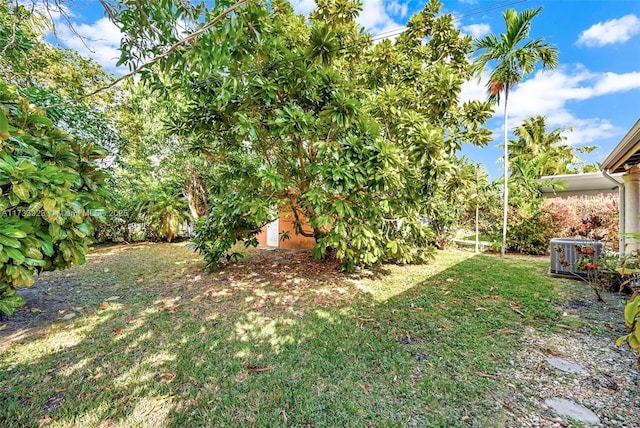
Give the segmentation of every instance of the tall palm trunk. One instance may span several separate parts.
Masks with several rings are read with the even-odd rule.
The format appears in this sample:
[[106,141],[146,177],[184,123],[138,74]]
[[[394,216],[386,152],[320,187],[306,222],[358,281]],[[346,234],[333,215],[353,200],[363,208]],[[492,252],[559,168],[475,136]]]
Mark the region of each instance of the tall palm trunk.
[[504,182],[503,193],[504,197],[503,208],[503,231],[501,251],[501,256],[505,258],[506,250],[507,224],[508,212],[508,181],[509,167],[508,134],[508,116],[507,107],[509,91],[509,85],[505,84],[504,111]]
[[480,252],[479,247],[479,205],[476,204],[475,213],[475,253],[479,253]]

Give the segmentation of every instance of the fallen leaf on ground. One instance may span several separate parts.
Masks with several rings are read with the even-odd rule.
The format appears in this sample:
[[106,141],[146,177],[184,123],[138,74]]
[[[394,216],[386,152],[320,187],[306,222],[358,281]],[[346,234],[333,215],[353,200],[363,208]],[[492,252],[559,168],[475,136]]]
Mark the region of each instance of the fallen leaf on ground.
[[104,373],[100,372],[95,375],[90,377],[89,379],[93,380],[97,380],[103,377],[104,375]]
[[139,284],[141,283],[145,280],[143,278],[139,278],[135,281]]
[[38,308],[35,307],[30,309],[30,311],[33,313],[40,313],[44,312],[44,311]]
[[122,333],[123,330],[120,328],[115,328],[112,330],[115,335],[117,335],[121,333]]
[[370,393],[368,391],[362,383],[358,382],[357,384],[362,390],[365,394],[366,394]]
[[161,382],[168,383],[172,382],[174,380],[175,376],[174,374],[167,372],[161,374],[160,375],[159,373],[158,378]]
[[374,352],[374,348],[368,343],[366,343],[366,346],[373,352]]
[[120,296],[115,295],[110,297],[106,299],[104,300],[106,301],[112,301],[120,299]]
[[559,356],[560,354],[560,353],[552,349],[549,348],[546,350],[549,355],[555,356]]
[[251,372],[262,372],[270,370],[271,368],[266,366],[262,367],[258,366],[247,366],[247,370]]
[[557,327],[568,330],[572,330],[572,327],[571,327],[567,325],[561,324],[557,324]]
[[511,329],[502,329],[497,331],[500,333],[507,334],[517,334],[518,332],[518,331]]
[[477,371],[473,373],[475,373],[478,376],[483,377],[491,379],[497,379],[497,376],[485,374],[481,372]]
[[517,304],[514,302],[510,302],[509,304],[511,309],[515,312],[523,316],[525,315],[520,311],[521,306]]
[[453,283],[454,281],[454,279],[452,278],[448,278],[447,277],[446,282]]
[[482,307],[478,307],[477,306],[476,311],[488,311],[486,312],[490,311],[486,308]]
[[102,302],[98,305],[99,310],[100,309],[105,309],[109,307],[111,305],[108,302],[104,301]]
[[7,328],[7,324],[4,324],[0,326],[0,331],[5,330]]

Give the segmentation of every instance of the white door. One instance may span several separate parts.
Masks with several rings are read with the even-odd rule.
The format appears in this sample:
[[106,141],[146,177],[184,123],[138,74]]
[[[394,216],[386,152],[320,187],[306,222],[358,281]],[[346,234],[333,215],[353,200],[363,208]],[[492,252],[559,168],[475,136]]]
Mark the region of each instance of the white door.
[[279,220],[277,219],[267,225],[267,233],[266,242],[267,246],[274,247],[279,247]]

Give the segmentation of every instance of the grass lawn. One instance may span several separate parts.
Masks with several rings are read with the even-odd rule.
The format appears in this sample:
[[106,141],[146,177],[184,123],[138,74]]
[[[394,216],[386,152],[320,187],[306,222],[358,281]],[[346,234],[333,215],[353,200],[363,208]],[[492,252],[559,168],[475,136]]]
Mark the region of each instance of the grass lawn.
[[338,274],[334,265],[312,261],[306,252],[255,251],[218,273],[203,274],[201,259],[181,244],[147,244],[98,248],[89,255],[87,265],[67,271],[43,274],[33,290],[25,290],[30,304],[15,314],[24,325],[17,329],[9,319],[0,335],[0,426],[100,427],[161,426],[503,426],[513,423],[513,416],[495,401],[495,395],[508,396],[516,386],[501,378],[515,352],[521,351],[525,328],[557,332],[562,312],[555,308],[558,280],[546,276],[548,260],[472,254],[468,252],[439,252],[433,264],[416,266],[385,265],[382,270],[351,275]]

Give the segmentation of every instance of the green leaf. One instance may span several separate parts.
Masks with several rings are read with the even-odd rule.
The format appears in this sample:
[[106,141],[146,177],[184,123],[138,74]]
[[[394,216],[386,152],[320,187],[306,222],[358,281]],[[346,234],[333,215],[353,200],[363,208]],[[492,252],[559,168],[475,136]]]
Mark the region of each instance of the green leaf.
[[618,347],[620,346],[627,340],[628,336],[627,334],[626,336],[622,336],[617,339],[615,343]]
[[28,118],[27,122],[30,123],[35,123],[44,125],[48,126],[52,126],[53,122],[49,118],[42,116],[36,115],[32,115]]
[[20,263],[24,262],[26,258],[25,257],[23,253],[19,250],[15,248],[8,247],[4,249],[5,253],[16,262]]
[[0,232],[1,233],[6,236],[12,238],[21,239],[26,237],[27,235],[24,231],[17,229],[13,229],[8,228],[4,229],[1,229]]
[[8,237],[2,234],[0,234],[0,242],[3,246],[15,248],[20,248],[21,244],[18,240],[14,238]]
[[53,238],[55,239],[61,236],[62,231],[61,227],[57,224],[55,223],[51,223],[49,226],[49,235]]
[[17,183],[19,184],[14,183],[12,187],[12,190],[15,195],[23,201],[29,201],[30,197],[30,188],[28,184],[24,183]]
[[633,300],[629,301],[625,306],[624,313],[624,317],[625,323],[630,330],[634,326],[636,319],[640,313],[640,299],[637,295]]
[[44,254],[50,257],[53,256],[54,252],[52,241],[42,238],[41,239],[41,248]]
[[14,312],[14,308],[5,302],[4,299],[0,299],[0,311],[4,313],[7,316],[11,316]]
[[0,108],[0,134],[7,133],[8,133],[8,120],[2,108]]
[[26,302],[22,297],[18,296],[11,296],[2,299],[3,302],[14,308],[17,308],[25,305],[27,303]]
[[56,207],[56,203],[55,199],[49,198],[43,198],[42,200],[42,204],[46,212],[47,211],[53,211]]

